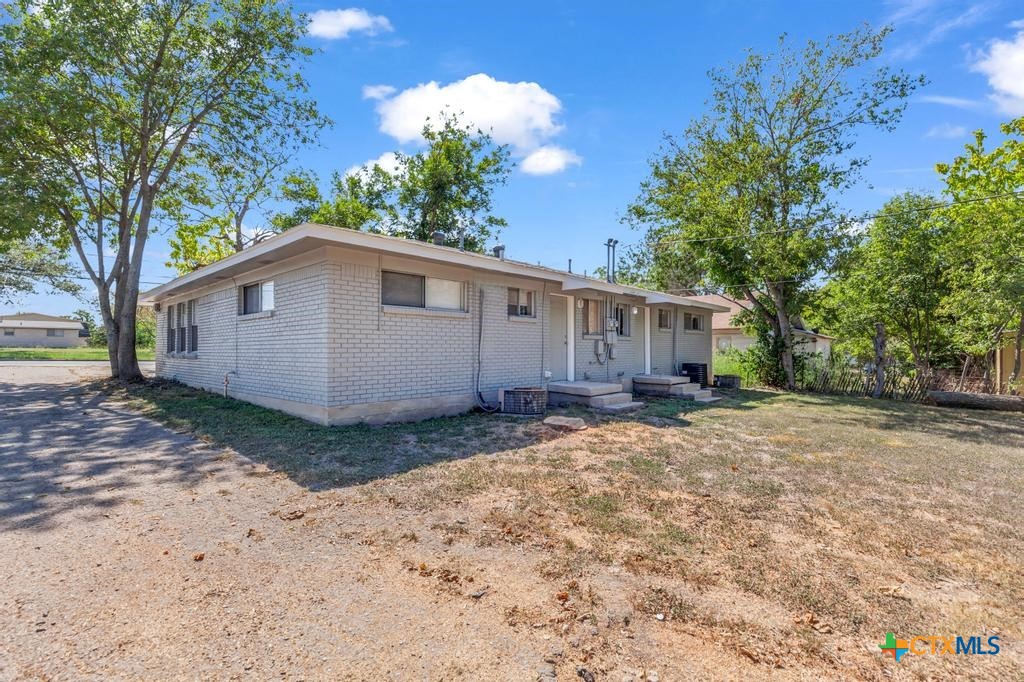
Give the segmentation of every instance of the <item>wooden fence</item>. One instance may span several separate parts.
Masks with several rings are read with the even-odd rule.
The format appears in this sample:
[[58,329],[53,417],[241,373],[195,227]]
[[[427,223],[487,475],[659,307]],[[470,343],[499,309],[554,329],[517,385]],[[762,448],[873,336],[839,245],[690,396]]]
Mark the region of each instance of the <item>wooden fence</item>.
[[[873,396],[876,384],[876,376],[874,372],[866,372],[855,368],[838,365],[817,365],[804,368],[798,382],[799,387],[803,390],[820,393],[855,396]],[[932,375],[908,375],[899,368],[891,367],[885,370],[881,398],[913,402],[922,402],[933,385]]]

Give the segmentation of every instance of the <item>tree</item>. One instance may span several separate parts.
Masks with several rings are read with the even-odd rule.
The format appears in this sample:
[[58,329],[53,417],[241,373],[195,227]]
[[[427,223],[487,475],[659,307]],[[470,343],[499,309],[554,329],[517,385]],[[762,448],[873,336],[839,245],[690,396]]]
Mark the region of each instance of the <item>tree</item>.
[[0,128],[5,144],[0,146],[0,166],[5,186],[0,192],[0,222],[35,229],[55,223],[70,241],[96,289],[106,334],[112,375],[127,380],[142,379],[136,356],[136,312],[143,255],[150,233],[165,207],[184,200],[194,169],[218,151],[245,145],[249,125],[264,121],[301,121],[300,111],[312,107],[302,96],[306,85],[296,67],[311,50],[298,44],[305,31],[305,18],[273,0],[113,0],[97,3],[90,0],[19,0],[4,5],[6,16],[0,27]]
[[37,283],[44,283],[50,291],[80,296],[82,288],[76,279],[80,273],[67,263],[65,253],[49,244],[38,240],[13,240],[0,242],[0,301],[10,304],[20,296],[35,293]]
[[877,217],[867,225],[860,242],[849,255],[835,278],[823,288],[819,303],[831,331],[856,348],[872,351],[878,323],[883,324],[890,337],[894,337],[907,346],[918,371],[928,373],[937,354],[949,346],[948,331],[953,324],[943,313],[943,304],[949,292],[946,276],[948,268],[944,243],[949,233],[947,222],[936,210],[942,203],[930,195],[907,192],[887,201]]
[[[311,106],[284,108],[276,112],[278,119],[267,118],[251,122],[239,136],[223,140],[223,148],[215,146],[201,151],[196,155],[199,162],[184,200],[174,196],[166,207],[176,225],[174,237],[170,239],[171,265],[184,274],[260,242],[281,231],[280,213],[270,211],[271,206],[294,201],[297,188],[300,194],[312,178],[307,172],[289,167],[300,150],[316,141],[320,129],[331,122]],[[252,225],[254,212],[261,214]]]
[[954,201],[945,211],[952,225],[952,236],[948,245],[948,257],[952,265],[949,276],[952,290],[948,303],[949,311],[958,318],[957,339],[964,349],[986,357],[986,377],[990,371],[995,351],[1002,345],[1004,332],[1010,331],[1014,340],[1014,363],[1010,378],[1011,386],[1019,385],[1022,375],[1022,345],[1024,341],[1024,202],[1021,197],[1024,192],[1024,116],[1001,126],[1006,139],[997,148],[986,150],[984,132],[977,131],[973,142],[965,145],[965,152],[949,164],[938,164],[937,169],[946,182],[946,192]]
[[819,43],[812,40],[799,52],[789,48],[783,35],[775,54],[750,54],[730,71],[716,70],[710,73],[713,90],[707,114],[691,123],[682,142],[669,134],[659,155],[651,160],[651,175],[627,214],[633,224],[658,230],[657,258],[672,258],[675,249],[686,249],[711,284],[746,298],[776,336],[787,388],[795,387],[794,350],[791,316],[799,313],[800,300],[815,277],[828,270],[849,241],[835,197],[855,183],[866,160],[850,154],[858,131],[869,127],[892,130],[900,118],[908,95],[925,81],[885,67],[871,68],[881,53],[889,27],[876,32],[866,27]]
[[445,114],[436,128],[429,120],[421,131],[427,148],[414,154],[395,153],[396,169],[385,169],[378,164],[355,172],[333,177],[331,197],[325,200],[314,186],[298,184],[292,188],[301,200],[292,214],[278,216],[278,222],[315,222],[426,241],[432,240],[435,232],[443,233],[445,244],[481,252],[487,240],[508,223],[493,214],[493,190],[505,183],[512,167],[506,146],[494,144],[490,135],[460,124],[455,115]]

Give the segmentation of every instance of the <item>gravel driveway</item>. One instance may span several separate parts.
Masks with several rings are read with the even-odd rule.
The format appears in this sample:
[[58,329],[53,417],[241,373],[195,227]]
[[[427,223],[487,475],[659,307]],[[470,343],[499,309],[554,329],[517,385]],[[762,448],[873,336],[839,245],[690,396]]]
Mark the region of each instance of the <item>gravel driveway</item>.
[[[438,589],[416,588],[415,578],[371,539],[409,520],[401,510],[370,511],[352,490],[312,493],[283,476],[230,452],[219,451],[116,406],[88,387],[88,379],[101,377],[103,366],[3,363],[0,376],[0,679],[453,679],[533,679],[548,652],[541,637],[514,633],[468,598],[453,599]],[[500,578],[500,566],[494,576],[481,572],[477,583]]]

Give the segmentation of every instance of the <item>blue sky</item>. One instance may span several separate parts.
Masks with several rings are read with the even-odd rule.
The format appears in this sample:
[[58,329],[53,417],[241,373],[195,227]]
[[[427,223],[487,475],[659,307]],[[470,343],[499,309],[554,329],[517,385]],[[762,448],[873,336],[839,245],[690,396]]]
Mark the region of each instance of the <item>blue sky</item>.
[[[657,150],[663,132],[681,133],[689,121],[703,112],[708,90],[707,69],[741,59],[745,49],[770,50],[784,31],[796,42],[850,30],[863,22],[894,25],[884,61],[914,73],[924,73],[932,82],[914,96],[895,133],[863,133],[856,152],[871,158],[862,185],[844,196],[843,203],[853,211],[875,210],[892,194],[905,189],[938,190],[934,163],[951,159],[978,127],[997,137],[999,123],[1024,113],[1024,6],[1018,1],[955,2],[948,0],[761,2],[732,0],[622,4],[549,0],[545,2],[378,2],[357,5],[299,2],[296,8],[312,17],[310,45],[320,50],[306,67],[312,94],[336,124],[297,162],[327,178],[332,170],[350,169],[394,150],[413,151],[424,113],[445,104],[464,112],[510,147],[518,166],[496,197],[496,213],[510,222],[502,237],[509,257],[564,268],[571,257],[576,271],[591,270],[605,261],[604,240],[611,235],[628,245],[642,236],[618,221],[647,172],[647,159]],[[165,234],[148,244],[142,288],[171,279]],[[81,305],[78,301],[42,294],[26,298],[7,308],[65,315]]]

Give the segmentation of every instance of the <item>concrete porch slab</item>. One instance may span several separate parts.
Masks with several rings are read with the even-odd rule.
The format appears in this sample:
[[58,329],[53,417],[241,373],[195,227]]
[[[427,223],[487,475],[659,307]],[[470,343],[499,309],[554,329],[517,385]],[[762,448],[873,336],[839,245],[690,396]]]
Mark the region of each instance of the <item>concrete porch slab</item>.
[[587,381],[554,381],[548,383],[547,388],[549,393],[557,393],[587,397],[590,397],[622,392],[622,386],[618,383],[611,383]]
[[660,375],[635,375],[632,379],[635,385],[637,383],[649,385],[666,386],[673,386],[679,384],[690,383],[690,378],[686,376]]

